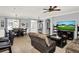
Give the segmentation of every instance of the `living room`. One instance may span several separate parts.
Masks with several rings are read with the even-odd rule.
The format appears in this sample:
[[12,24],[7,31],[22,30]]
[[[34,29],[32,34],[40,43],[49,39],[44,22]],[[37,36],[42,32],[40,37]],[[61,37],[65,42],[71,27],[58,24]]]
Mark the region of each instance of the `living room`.
[[[78,41],[79,41],[78,38],[79,32],[78,34],[79,28],[79,7],[77,6],[20,6],[22,7],[18,6],[0,6],[0,40],[1,38],[0,43],[1,41],[0,46],[0,50],[1,50],[0,52],[3,53],[9,52],[12,53],[77,53],[79,52],[78,45],[79,44]],[[76,48],[73,48],[74,47]]]

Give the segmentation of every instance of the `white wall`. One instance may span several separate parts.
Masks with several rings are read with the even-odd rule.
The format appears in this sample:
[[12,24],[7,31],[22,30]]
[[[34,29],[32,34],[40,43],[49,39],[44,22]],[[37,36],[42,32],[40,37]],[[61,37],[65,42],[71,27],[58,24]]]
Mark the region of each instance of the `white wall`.
[[47,34],[46,29],[47,25],[46,27],[46,22],[44,21],[47,21],[43,19],[43,34]]
[[79,13],[72,13],[74,14],[69,14],[56,17],[53,17],[52,19],[54,24],[56,24],[56,22],[61,21],[71,20],[75,20],[75,21],[79,22]]

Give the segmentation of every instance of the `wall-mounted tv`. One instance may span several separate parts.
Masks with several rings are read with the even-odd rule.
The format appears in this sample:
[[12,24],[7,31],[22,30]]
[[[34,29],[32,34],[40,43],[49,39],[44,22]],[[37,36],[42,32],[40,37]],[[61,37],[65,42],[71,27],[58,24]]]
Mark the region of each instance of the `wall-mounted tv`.
[[61,21],[57,22],[57,30],[68,31],[75,31],[75,21]]

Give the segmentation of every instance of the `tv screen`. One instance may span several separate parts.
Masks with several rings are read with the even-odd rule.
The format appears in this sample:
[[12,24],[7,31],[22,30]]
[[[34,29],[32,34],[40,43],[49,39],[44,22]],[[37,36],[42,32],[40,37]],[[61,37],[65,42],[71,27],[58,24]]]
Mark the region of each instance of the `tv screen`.
[[57,30],[70,31],[75,31],[75,21],[61,21],[57,22]]

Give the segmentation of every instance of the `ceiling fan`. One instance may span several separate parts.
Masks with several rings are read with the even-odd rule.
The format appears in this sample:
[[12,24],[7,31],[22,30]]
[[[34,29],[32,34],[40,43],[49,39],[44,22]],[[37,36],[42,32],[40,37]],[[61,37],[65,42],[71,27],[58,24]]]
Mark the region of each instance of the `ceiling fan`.
[[43,13],[55,11],[60,11],[62,9],[57,9],[58,6],[53,6],[55,7],[49,6],[49,9],[44,9],[42,10],[47,10]]

